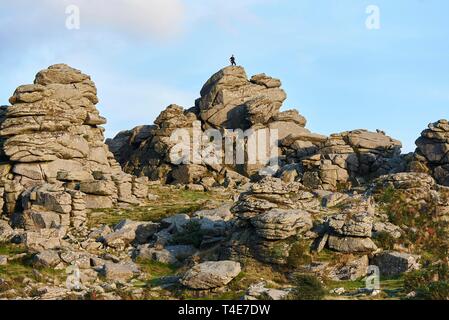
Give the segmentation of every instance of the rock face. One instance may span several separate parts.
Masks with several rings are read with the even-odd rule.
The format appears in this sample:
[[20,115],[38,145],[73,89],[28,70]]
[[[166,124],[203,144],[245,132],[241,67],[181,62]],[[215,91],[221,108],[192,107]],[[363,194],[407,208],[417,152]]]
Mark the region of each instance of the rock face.
[[220,261],[218,262],[205,262],[195,266],[185,274],[181,281],[183,285],[189,288],[199,290],[208,290],[223,287],[225,286],[241,273],[241,267],[239,263],[231,261]]
[[416,142],[417,148],[414,155],[414,160],[411,165],[411,170],[415,171],[431,173],[438,183],[442,185],[449,186],[449,122],[446,120],[441,120],[437,122],[429,125],[427,129],[423,131],[420,138]]
[[138,179],[124,173],[105,144],[102,125],[106,123],[105,118],[101,117],[95,106],[98,102],[96,87],[90,77],[75,69],[63,64],[52,66],[38,73],[33,84],[18,87],[10,100],[11,106],[1,110],[0,139],[2,143],[1,186],[4,193],[5,213],[9,215],[17,214],[14,221],[29,229],[73,226],[78,227],[86,223],[86,208],[108,208],[119,202],[135,204],[147,196],[145,179]]
[[304,175],[302,180],[305,185],[314,188],[322,188],[326,190],[335,190],[340,186],[348,186],[348,184],[359,184],[376,177],[399,170],[401,169],[402,161],[400,154],[402,144],[398,141],[387,136],[382,132],[371,132],[364,130],[357,130],[331,135],[321,146],[319,153],[311,156],[302,160],[302,164],[304,168]]

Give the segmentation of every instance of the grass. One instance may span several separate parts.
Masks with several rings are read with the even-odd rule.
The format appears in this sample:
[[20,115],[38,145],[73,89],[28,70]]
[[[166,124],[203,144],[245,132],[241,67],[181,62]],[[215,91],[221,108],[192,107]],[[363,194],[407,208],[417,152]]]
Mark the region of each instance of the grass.
[[[37,282],[41,281],[39,274],[44,278],[47,277],[61,281],[65,281],[66,276],[64,270],[56,270],[52,268],[44,268],[38,269],[32,267],[31,260],[32,257],[29,253],[24,256],[16,260],[10,261],[4,266],[0,266],[0,278],[8,283],[7,289],[21,290],[27,285],[23,284],[23,279],[28,278],[34,280]],[[11,257],[20,254],[27,253],[25,246],[6,243],[0,243],[0,255],[3,255]],[[33,271],[36,269],[38,272]]]
[[158,286],[160,283],[160,279],[165,277],[172,276],[176,275],[178,268],[174,266],[167,264],[162,263],[155,261],[144,259],[138,259],[137,262],[143,272],[148,276],[147,281],[148,281],[147,285],[151,287]]
[[[380,283],[381,295],[373,297],[369,296],[358,296],[356,299],[355,296],[348,296],[352,299],[365,300],[375,300],[379,299],[388,300],[393,300],[402,299],[405,297],[404,278],[402,275],[401,277],[386,279],[381,279]],[[355,281],[331,281],[329,280],[325,282],[326,286],[326,289],[328,292],[334,289],[340,288],[344,288],[346,293],[354,294],[360,289],[366,288],[366,284],[364,279],[360,279]],[[329,296],[325,299],[331,299],[335,296]],[[345,298],[344,295],[339,298]]]
[[0,243],[0,255],[12,256],[13,255],[25,253],[27,252],[25,247],[24,246],[16,245],[9,243]]
[[165,218],[173,215],[182,213],[189,214],[204,208],[209,202],[218,202],[222,203],[228,201],[229,197],[226,193],[204,192],[200,192],[170,188],[165,186],[150,187],[150,192],[155,195],[159,196],[159,200],[150,201],[147,206],[139,207],[131,207],[127,209],[108,209],[94,210],[90,213],[89,220],[89,226],[92,227],[104,224],[112,226],[124,219],[128,219],[136,221],[146,221],[157,222]]

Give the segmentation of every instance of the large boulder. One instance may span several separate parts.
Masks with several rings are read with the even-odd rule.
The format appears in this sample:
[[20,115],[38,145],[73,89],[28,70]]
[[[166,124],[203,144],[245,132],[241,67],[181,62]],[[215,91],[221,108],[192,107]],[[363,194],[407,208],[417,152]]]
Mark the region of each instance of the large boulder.
[[195,266],[186,273],[181,280],[181,283],[188,288],[199,290],[210,290],[226,286],[230,282],[240,274],[241,270],[240,263],[232,261],[220,261],[218,262],[205,262]]
[[329,217],[328,224],[330,231],[342,236],[363,237],[371,237],[374,220],[374,207],[372,199],[352,200],[346,205],[340,213]]
[[272,177],[267,177],[252,185],[249,191],[241,194],[237,202],[232,209],[241,219],[249,219],[254,217],[261,213],[264,213],[272,209],[319,209],[320,203],[316,196],[301,184],[297,182],[289,183],[284,183],[281,179]]
[[251,223],[255,228],[258,235],[263,238],[269,240],[282,240],[298,234],[298,233],[307,231],[311,229],[313,225],[310,213],[302,210],[290,210],[274,209],[264,213],[260,214],[251,219]]
[[334,235],[330,235],[328,241],[328,247],[333,250],[344,253],[367,253],[375,251],[378,249],[374,242],[368,237],[345,237]]
[[393,277],[401,275],[401,274],[420,269],[419,258],[418,256],[394,251],[384,251],[374,256],[371,262],[374,265],[378,266],[380,270],[381,276],[386,277]]
[[265,75],[256,75],[249,81],[245,71],[242,67],[226,67],[215,74],[206,82],[201,91],[201,98],[196,101],[196,106],[203,121],[210,126],[216,128],[241,129],[246,129],[255,124],[266,124],[272,116],[276,115],[286,98],[285,92],[280,88],[281,84],[279,80],[271,78]]

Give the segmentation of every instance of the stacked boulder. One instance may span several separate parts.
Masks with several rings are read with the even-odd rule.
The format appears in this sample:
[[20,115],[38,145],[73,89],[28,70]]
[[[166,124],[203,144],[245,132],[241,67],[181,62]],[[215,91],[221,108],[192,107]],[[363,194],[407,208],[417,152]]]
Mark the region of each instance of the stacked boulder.
[[224,128],[229,129],[248,129],[255,125],[267,125],[273,117],[279,113],[279,110],[287,97],[285,92],[280,88],[281,84],[280,80],[269,77],[264,74],[253,76],[249,82],[245,70],[241,67],[229,67],[221,70],[212,76],[203,87],[201,91],[201,98],[197,100],[195,106],[200,117],[205,124],[206,128],[210,127],[218,129]]
[[422,132],[421,137],[416,142],[417,148],[414,155],[414,160],[411,164],[412,171],[425,172],[432,174],[438,183],[445,186],[449,186],[449,122],[446,120],[441,120],[437,122],[429,124],[428,128]]
[[38,73],[34,84],[19,86],[10,100],[11,106],[2,109],[0,116],[1,166],[1,187],[4,201],[3,212],[28,229],[67,226],[79,227],[86,222],[86,209],[97,208],[109,208],[120,202],[130,204],[137,204],[147,197],[147,178],[139,179],[124,173],[105,144],[102,125],[106,123],[106,119],[101,117],[95,106],[98,102],[96,86],[88,76],[66,65],[61,64],[52,66]]
[[302,160],[302,164],[304,172],[302,179],[304,185],[316,189],[320,188],[334,191],[342,187],[347,187],[351,184],[359,185],[382,175],[401,170],[402,163],[401,150],[402,146],[400,142],[386,135],[382,131],[375,132],[371,132],[364,130],[356,130],[337,134],[331,135],[322,145],[318,153]]
[[377,250],[377,247],[371,239],[374,222],[374,217],[375,213],[374,206],[372,199],[367,199],[362,197],[350,199],[343,207],[340,213],[329,217],[327,223],[327,233],[323,238],[325,242],[327,238],[327,246],[333,250],[344,253],[368,253]]
[[223,253],[225,257],[238,259],[242,257],[249,256],[268,263],[286,264],[290,250],[295,242],[313,228],[312,214],[320,209],[320,202],[316,196],[299,183],[285,183],[279,178],[267,177],[252,185],[249,191],[242,194],[232,210],[237,216],[237,227],[230,240],[226,245]]

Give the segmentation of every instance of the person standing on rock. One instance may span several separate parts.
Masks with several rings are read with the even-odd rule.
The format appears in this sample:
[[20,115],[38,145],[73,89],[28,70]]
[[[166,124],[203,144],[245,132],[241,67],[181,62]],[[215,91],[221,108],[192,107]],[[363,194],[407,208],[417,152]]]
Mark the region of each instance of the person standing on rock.
[[231,64],[232,66],[236,66],[236,60],[233,54],[230,59]]

